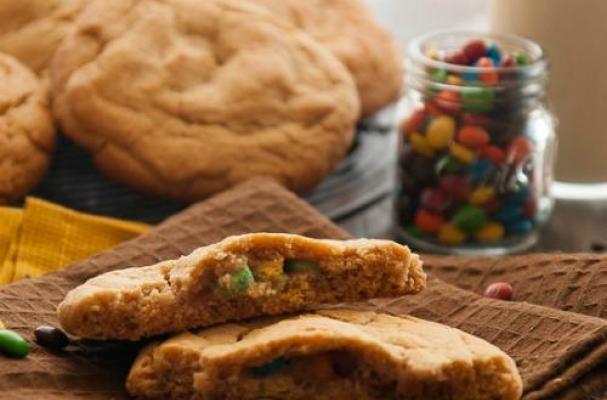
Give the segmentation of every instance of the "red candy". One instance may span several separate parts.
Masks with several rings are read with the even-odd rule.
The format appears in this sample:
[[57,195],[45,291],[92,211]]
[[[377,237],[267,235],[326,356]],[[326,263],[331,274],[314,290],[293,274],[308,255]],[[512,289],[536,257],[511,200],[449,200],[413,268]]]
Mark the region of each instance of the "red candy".
[[518,164],[527,159],[530,154],[532,150],[532,146],[528,139],[524,137],[520,136],[513,140],[508,148],[507,155],[507,159],[511,162]]
[[457,135],[457,139],[459,143],[463,144],[464,146],[476,149],[484,147],[489,144],[491,139],[489,134],[484,128],[477,126],[467,125],[462,127],[459,131]]
[[424,106],[424,111],[429,114],[432,115],[438,115],[443,113],[440,108],[436,105],[432,103],[425,103]]
[[415,216],[415,223],[418,228],[425,233],[431,234],[435,234],[439,232],[440,228],[446,223],[445,219],[440,215],[422,209],[417,212]]
[[487,49],[484,41],[480,40],[474,40],[467,43],[463,48],[463,52],[468,58],[471,63],[475,63],[479,59],[487,54]]
[[436,96],[435,101],[436,105],[446,112],[453,114],[457,114],[460,110],[461,105],[460,100],[459,93],[453,91],[443,90]]
[[501,164],[506,158],[506,154],[502,149],[498,147],[493,145],[489,145],[484,147],[480,149],[480,156],[486,158],[496,164]]
[[511,55],[509,55],[502,59],[500,66],[503,67],[513,67],[517,64],[516,63],[514,59]]
[[460,50],[447,54],[445,58],[444,57],[444,62],[457,65],[467,65],[470,63],[469,59],[463,51]]
[[432,189],[428,188],[421,192],[420,200],[422,207],[428,210],[439,213],[444,211],[448,208],[449,204],[449,198],[441,190],[437,189]]
[[497,72],[493,69],[494,65],[492,60],[483,56],[479,60],[477,65],[482,68],[491,68],[491,70],[481,72],[479,75],[482,82],[489,85],[493,85],[497,84],[499,80],[499,76]]
[[471,190],[470,186],[467,180],[464,176],[458,175],[447,175],[440,179],[439,185],[442,190],[446,193],[450,195],[457,201],[467,201],[467,199]]
[[505,282],[495,282],[497,283],[490,284],[485,290],[483,294],[486,297],[499,300],[503,300],[507,301],[512,300],[513,294],[513,288],[509,283]]
[[401,127],[401,131],[405,133],[408,136],[414,133],[419,132],[426,118],[426,114],[424,110],[417,110],[412,113],[410,117],[406,120],[404,122]]

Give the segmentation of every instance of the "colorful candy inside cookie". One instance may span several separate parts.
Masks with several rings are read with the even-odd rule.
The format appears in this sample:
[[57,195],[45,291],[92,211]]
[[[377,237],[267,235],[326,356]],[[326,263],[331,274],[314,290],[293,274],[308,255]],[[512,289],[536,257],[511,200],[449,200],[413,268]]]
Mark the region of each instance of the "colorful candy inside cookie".
[[514,400],[520,397],[522,384],[513,361],[497,348],[477,338],[455,329],[410,317],[395,317],[377,313],[346,310],[332,310],[281,320],[259,320],[238,324],[229,324],[193,333],[180,334],[160,343],[151,344],[141,352],[134,364],[127,380],[127,390],[138,399],[171,399],[188,398],[211,399],[272,399],[305,400],[309,399],[418,400]]
[[301,310],[317,304],[356,301],[377,297],[388,297],[420,292],[426,284],[420,260],[405,247],[389,241],[363,239],[344,241],[311,239],[296,235],[259,233],[232,237],[216,244],[201,248],[178,260],[164,262],[153,266],[115,271],[94,278],[68,294],[58,311],[61,324],[70,333],[87,338],[136,340],[143,337],[178,331],[262,315],[271,315]]

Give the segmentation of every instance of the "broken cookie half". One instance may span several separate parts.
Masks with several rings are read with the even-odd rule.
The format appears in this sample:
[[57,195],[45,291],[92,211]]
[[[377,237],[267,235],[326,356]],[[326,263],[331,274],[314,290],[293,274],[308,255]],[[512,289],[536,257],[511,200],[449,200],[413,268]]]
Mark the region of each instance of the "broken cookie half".
[[426,278],[418,256],[410,252],[408,248],[390,241],[361,239],[344,241],[312,239],[296,235],[257,233],[230,237],[218,243],[198,249],[188,256],[150,266],[113,271],[93,278],[70,292],[58,308],[59,320],[64,329],[70,333],[84,338],[137,340],[141,338],[264,315],[272,315],[301,310],[324,303],[337,303],[362,300],[377,297],[391,297],[420,292],[425,286]]
[[268,319],[236,324],[221,325],[195,333],[181,333],[161,343],[153,343],[144,348],[133,365],[126,383],[128,391],[138,399],[168,399],[233,400],[264,399],[297,400],[372,400],[515,400],[521,398],[522,382],[513,360],[496,347],[480,339],[453,328],[411,317],[396,317],[383,314],[350,310],[331,310],[294,317],[280,321]]

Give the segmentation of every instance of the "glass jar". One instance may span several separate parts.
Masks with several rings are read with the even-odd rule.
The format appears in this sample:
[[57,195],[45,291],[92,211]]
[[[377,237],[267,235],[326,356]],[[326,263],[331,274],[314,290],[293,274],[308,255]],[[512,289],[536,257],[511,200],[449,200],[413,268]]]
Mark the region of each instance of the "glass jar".
[[[550,194],[556,148],[555,121],[546,104],[547,62],[541,46],[518,36],[451,31],[431,34],[414,40],[409,47],[407,63],[407,92],[400,105],[399,184],[396,200],[399,232],[403,241],[419,249],[432,252],[462,254],[502,254],[524,250],[536,243],[540,228],[549,216],[553,203]],[[470,65],[442,61],[459,51],[468,43],[480,40],[492,49],[493,62]],[[519,61],[513,65],[513,56]]]

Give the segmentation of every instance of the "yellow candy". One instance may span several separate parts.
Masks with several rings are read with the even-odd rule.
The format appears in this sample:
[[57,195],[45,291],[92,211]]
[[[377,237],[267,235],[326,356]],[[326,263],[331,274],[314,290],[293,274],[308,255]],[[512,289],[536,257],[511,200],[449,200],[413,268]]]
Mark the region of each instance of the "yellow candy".
[[458,86],[463,84],[463,80],[460,78],[454,75],[449,75],[446,80],[447,84],[452,85],[456,85]]
[[422,155],[429,157],[434,157],[435,153],[433,148],[430,145],[425,137],[419,133],[414,133],[408,138],[414,151]]
[[438,240],[443,243],[451,245],[458,245],[463,243],[466,239],[466,234],[461,230],[455,226],[450,224],[445,224],[440,230],[438,236]]
[[476,237],[479,241],[489,242],[494,241],[500,240],[504,235],[504,228],[502,224],[495,222],[488,222],[477,232]]
[[433,148],[438,149],[446,148],[453,140],[455,133],[456,124],[453,118],[444,114],[433,119],[429,124],[426,131],[426,135],[429,143]]
[[481,186],[475,190],[471,193],[468,199],[470,204],[477,205],[481,205],[486,203],[490,201],[494,198],[495,194],[495,189],[490,186]]
[[476,157],[475,153],[471,150],[457,143],[451,143],[450,148],[451,154],[457,159],[462,162],[468,164],[472,163]]

